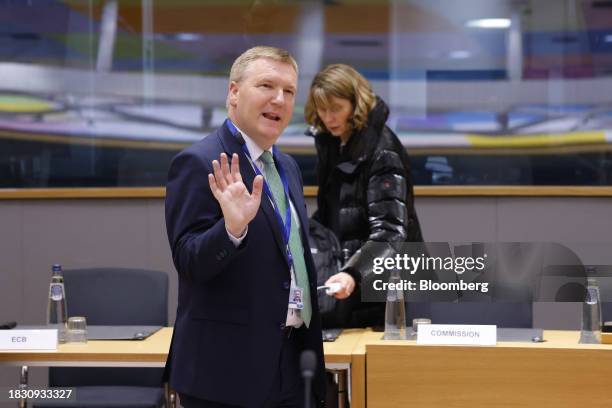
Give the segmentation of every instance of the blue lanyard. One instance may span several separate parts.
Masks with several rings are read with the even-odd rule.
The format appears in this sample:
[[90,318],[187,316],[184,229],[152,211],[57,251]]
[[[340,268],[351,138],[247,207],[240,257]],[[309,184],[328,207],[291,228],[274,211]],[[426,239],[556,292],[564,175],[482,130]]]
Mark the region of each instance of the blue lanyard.
[[[280,224],[283,228],[283,237],[287,252],[290,264],[293,265],[293,259],[289,247],[289,240],[291,228],[291,211],[289,197],[287,178],[283,168],[277,160],[276,164],[282,184],[287,205],[284,222],[280,213],[278,204],[274,198],[266,180],[257,165],[255,165],[244,142],[241,146],[243,152],[253,163],[253,168],[257,175],[262,175],[264,178],[264,190],[267,197],[274,203],[274,211]],[[232,134],[236,135],[239,131],[228,117],[225,122]],[[277,150],[275,146],[273,146],[273,156],[275,159]]]

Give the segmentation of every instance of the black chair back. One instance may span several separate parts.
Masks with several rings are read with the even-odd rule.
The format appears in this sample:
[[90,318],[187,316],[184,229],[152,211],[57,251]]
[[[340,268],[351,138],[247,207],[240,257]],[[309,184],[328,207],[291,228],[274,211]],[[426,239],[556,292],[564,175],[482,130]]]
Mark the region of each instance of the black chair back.
[[[168,326],[168,277],[166,273],[158,271],[121,268],[90,268],[92,269],[64,270],[64,279],[68,316],[85,316],[89,325],[151,325]],[[163,368],[49,368],[49,385],[53,387],[102,385],[109,386],[142,386],[161,387]]]

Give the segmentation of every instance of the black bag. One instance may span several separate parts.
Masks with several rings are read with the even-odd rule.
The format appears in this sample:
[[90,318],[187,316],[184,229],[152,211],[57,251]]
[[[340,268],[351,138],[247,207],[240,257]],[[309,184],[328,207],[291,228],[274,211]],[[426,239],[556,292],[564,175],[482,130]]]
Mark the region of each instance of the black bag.
[[[317,286],[323,286],[328,278],[338,273],[341,265],[341,247],[338,239],[333,232],[325,227],[314,219],[310,219],[309,224],[309,239],[312,255],[317,273]],[[320,311],[322,314],[334,311],[337,301],[334,296],[327,296],[324,289],[318,292],[318,302]]]

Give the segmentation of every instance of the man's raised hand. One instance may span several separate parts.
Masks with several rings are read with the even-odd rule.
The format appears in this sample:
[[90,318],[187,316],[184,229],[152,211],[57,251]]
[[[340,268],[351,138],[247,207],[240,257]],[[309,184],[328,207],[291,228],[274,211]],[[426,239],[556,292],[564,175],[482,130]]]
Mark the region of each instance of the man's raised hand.
[[248,224],[255,216],[260,205],[263,186],[263,178],[260,174],[254,178],[252,193],[249,192],[242,180],[239,168],[239,158],[237,154],[233,154],[231,162],[231,169],[226,153],[220,154],[220,161],[212,160],[214,174],[208,174],[209,183],[213,194],[219,203],[221,207],[227,230],[235,237],[239,237],[243,235]]

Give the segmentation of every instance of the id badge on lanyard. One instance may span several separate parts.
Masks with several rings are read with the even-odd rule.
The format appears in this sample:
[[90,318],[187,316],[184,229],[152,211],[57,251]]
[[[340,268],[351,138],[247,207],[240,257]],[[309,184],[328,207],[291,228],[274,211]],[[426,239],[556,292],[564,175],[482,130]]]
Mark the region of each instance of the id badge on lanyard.
[[294,309],[300,310],[304,308],[303,297],[303,290],[301,287],[295,286],[292,279],[292,281],[290,289],[289,308]]
[[291,281],[289,301],[289,309],[295,309],[300,310],[304,308],[303,299],[303,288],[296,285],[297,281],[297,277],[295,273],[293,261],[292,257],[290,252],[288,250],[288,254],[290,261],[290,271]]

